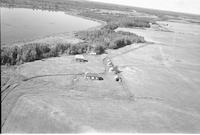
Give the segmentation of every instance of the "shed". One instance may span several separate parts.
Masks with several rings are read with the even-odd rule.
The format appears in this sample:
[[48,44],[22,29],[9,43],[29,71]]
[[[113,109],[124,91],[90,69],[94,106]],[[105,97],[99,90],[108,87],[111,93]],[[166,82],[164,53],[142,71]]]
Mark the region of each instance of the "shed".
[[96,52],[91,52],[88,54],[93,55],[97,55]]
[[112,68],[111,66],[108,71],[111,72],[114,70],[113,66]]
[[88,62],[87,58],[86,60],[85,57],[82,55],[75,55],[75,60],[79,62]]

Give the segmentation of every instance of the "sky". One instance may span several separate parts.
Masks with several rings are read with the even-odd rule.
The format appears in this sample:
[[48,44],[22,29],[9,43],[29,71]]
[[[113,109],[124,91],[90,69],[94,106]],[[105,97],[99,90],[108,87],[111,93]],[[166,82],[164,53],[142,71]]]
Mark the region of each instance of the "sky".
[[148,8],[164,10],[180,12],[187,13],[197,14],[200,15],[200,0],[88,0],[91,1],[95,1],[109,3],[119,4],[138,7]]

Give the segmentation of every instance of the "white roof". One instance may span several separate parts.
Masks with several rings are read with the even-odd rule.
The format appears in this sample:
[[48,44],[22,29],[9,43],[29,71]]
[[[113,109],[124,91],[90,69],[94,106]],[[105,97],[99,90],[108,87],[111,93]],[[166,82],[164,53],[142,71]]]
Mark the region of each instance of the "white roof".
[[85,59],[83,55],[75,55],[75,58],[78,59]]
[[90,54],[95,55],[96,55],[96,52],[90,52]]

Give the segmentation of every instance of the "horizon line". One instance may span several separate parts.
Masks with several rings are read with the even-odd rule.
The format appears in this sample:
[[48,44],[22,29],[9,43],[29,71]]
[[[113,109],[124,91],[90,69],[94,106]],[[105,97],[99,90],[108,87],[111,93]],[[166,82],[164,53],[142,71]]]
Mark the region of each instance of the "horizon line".
[[85,1],[94,2],[107,4],[118,5],[129,7],[136,8],[140,8],[152,10],[159,10],[157,11],[161,10],[160,11],[170,12],[179,13],[191,15],[200,16],[200,13],[195,13],[191,12],[179,11],[171,10],[163,9],[153,8],[138,6],[129,5],[118,3],[107,2],[95,0],[87,0]]

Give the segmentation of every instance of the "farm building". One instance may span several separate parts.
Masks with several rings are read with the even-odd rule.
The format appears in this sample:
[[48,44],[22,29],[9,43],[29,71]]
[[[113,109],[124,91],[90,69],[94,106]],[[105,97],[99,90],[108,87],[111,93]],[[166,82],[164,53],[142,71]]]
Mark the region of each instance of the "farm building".
[[113,72],[114,70],[113,66],[112,68],[111,66],[108,70],[109,72]]
[[99,76],[99,74],[95,73],[86,73],[85,76],[86,79],[97,80],[103,80],[103,77]]
[[87,58],[86,60],[85,57],[82,55],[75,55],[75,60],[78,62],[88,62]]
[[97,55],[96,52],[91,52],[88,54],[93,55]]

